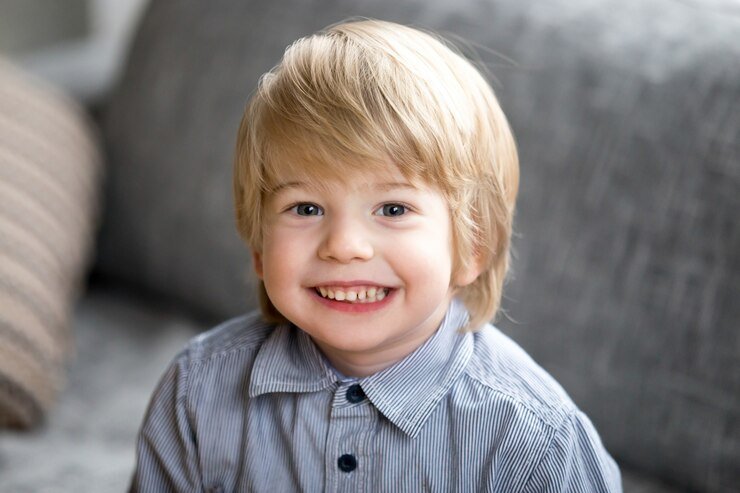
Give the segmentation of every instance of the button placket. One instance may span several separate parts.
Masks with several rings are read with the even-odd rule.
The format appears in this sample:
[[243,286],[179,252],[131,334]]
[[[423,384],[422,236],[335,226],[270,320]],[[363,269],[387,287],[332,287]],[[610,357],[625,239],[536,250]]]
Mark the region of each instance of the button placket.
[[376,429],[378,416],[376,411],[367,399],[359,384],[351,382],[343,382],[335,390],[327,439],[326,471],[327,491],[346,491],[361,492],[366,490],[366,478],[369,474],[368,451],[372,449],[370,442]]

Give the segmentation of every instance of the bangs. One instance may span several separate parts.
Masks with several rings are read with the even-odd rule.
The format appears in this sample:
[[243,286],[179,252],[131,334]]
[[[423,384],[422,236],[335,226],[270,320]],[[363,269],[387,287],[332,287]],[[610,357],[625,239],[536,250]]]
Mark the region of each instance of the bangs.
[[335,135],[316,135],[311,131],[289,122],[280,122],[264,141],[263,168],[263,191],[269,193],[278,185],[287,181],[296,180],[308,182],[318,186],[332,182],[345,184],[355,181],[364,174],[382,174],[389,171],[389,166],[396,166],[405,178],[413,183],[418,181],[419,176],[412,173],[408,166],[404,166],[385,149],[381,147],[371,139],[364,139],[356,135],[350,140],[343,140]]
[[429,181],[424,178],[423,167],[404,156],[392,155],[390,150],[375,143],[375,139],[365,139],[358,135],[347,141],[341,141],[334,136],[316,135],[312,132],[286,122],[280,126],[280,132],[265,139],[262,174],[262,192],[268,194],[282,183],[294,180],[309,182],[319,187],[333,183],[350,184],[362,180],[362,176],[390,174],[392,166],[413,186],[418,187]]

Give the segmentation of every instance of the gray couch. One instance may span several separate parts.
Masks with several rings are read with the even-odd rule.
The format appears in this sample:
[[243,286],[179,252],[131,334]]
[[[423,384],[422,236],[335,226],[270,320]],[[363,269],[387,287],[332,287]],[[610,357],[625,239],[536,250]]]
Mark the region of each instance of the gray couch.
[[260,74],[272,67],[291,40],[350,16],[365,16],[410,23],[464,39],[493,75],[493,85],[519,139],[522,175],[514,244],[516,257],[498,325],[556,377],[592,419],[607,446],[623,468],[625,492],[740,491],[740,113],[740,14],[730,1],[598,0],[533,2],[514,0],[390,0],[318,1],[154,0],[142,21],[121,82],[100,115],[108,166],[104,215],[90,288],[77,307],[74,323],[79,349],[69,375],[69,385],[44,428],[33,434],[4,434],[0,439],[0,491],[119,491],[125,487],[133,462],[134,437],[150,393],[165,365],[187,339],[215,322],[250,309],[256,303],[247,252],[236,236],[231,207],[231,160],[238,120]]

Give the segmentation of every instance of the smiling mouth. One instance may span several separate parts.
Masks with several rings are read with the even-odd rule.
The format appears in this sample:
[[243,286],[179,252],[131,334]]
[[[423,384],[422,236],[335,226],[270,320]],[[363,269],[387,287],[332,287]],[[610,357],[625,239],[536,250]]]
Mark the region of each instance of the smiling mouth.
[[314,288],[317,294],[324,298],[347,303],[357,303],[362,304],[373,303],[381,301],[387,296],[391,288],[375,286],[359,286],[350,288],[346,288],[335,286],[322,286]]

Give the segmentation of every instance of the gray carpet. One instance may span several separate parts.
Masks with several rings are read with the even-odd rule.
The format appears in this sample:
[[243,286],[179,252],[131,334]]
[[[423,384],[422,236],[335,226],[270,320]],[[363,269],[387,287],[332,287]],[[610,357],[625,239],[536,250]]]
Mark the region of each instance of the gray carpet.
[[45,426],[31,434],[6,432],[0,435],[0,492],[28,493],[85,492],[119,492],[125,490],[133,467],[135,437],[150,394],[159,376],[171,358],[197,331],[196,326],[185,318],[170,312],[150,309],[121,294],[90,293],[77,308],[75,323],[78,353],[70,368],[67,387]]
[[[173,310],[151,307],[139,300],[118,292],[93,290],[79,305],[76,311],[75,324],[78,352],[68,374],[68,385],[45,426],[33,433],[3,432],[0,436],[0,493],[122,492],[126,490],[135,459],[134,450],[135,438],[152,389],[169,361],[188,340],[204,327]],[[623,470],[625,491],[641,493],[667,493],[673,490],[656,484],[636,474]]]

